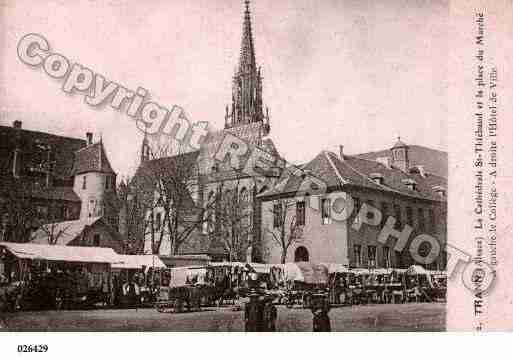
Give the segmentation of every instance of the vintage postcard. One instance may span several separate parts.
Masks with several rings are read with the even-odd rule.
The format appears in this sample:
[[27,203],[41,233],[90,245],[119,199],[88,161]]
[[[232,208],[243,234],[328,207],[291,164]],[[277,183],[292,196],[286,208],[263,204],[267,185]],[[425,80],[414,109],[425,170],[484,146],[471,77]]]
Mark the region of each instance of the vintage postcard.
[[[513,3],[506,1],[392,0],[388,1],[226,0],[111,1],[1,0],[0,81],[0,326],[1,332],[82,331],[272,332],[276,331],[371,332],[509,331],[513,329],[513,245],[510,213],[513,207],[513,126],[509,126],[513,88]],[[47,341],[17,343],[14,352],[50,352]]]

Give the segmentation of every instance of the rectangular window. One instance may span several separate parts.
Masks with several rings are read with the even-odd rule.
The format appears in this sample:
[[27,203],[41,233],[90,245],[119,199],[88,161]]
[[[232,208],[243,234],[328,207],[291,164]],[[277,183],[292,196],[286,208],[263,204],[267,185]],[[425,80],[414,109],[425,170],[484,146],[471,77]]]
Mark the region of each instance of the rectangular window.
[[382,202],[381,207],[381,211],[382,215],[381,224],[383,226],[385,224],[388,217],[388,210],[389,208],[388,203],[384,202]]
[[281,203],[276,203],[278,204],[274,204],[273,209],[273,213],[274,217],[273,224],[274,228],[280,228],[282,224],[282,207]]
[[369,267],[376,267],[376,246],[368,246],[367,249],[368,259],[368,263]]
[[331,211],[331,202],[329,198],[323,198],[321,202],[321,210],[322,224],[329,224],[330,222],[331,214],[330,209]]
[[383,263],[385,268],[389,268],[390,266],[390,248],[386,246],[384,246],[383,249]]
[[412,227],[413,227],[413,211],[411,207],[406,207],[406,224]]
[[156,231],[160,231],[161,230],[162,222],[162,217],[160,212],[156,214],[155,227]]
[[106,176],[105,179],[105,189],[107,189],[107,191],[110,187],[111,182],[110,181],[110,176]]
[[86,175],[83,176],[82,189],[85,190],[86,188],[86,177],[87,179]]
[[98,247],[100,246],[100,234],[94,234],[93,241],[93,246]]
[[354,221],[356,223],[358,223],[359,219],[359,218],[358,214],[361,206],[361,203],[360,198],[356,197],[353,197],[353,201],[354,209],[353,207]]
[[354,253],[355,263],[355,267],[360,267],[361,265],[361,245],[354,245]]
[[46,206],[39,205],[35,207],[37,208],[36,209],[37,215],[39,219],[46,219],[48,216],[48,207]]
[[395,206],[394,204],[394,210],[395,222],[394,229],[396,229],[400,230],[402,227],[402,221],[401,206],[396,204]]
[[418,215],[419,231],[424,231],[425,229],[425,223],[424,212],[422,208],[418,208]]
[[429,209],[429,217],[430,227],[432,232],[436,232],[437,230],[436,225],[436,221],[434,211],[433,209]]
[[304,226],[305,224],[305,202],[303,201],[298,201],[296,204],[296,224],[300,226]]

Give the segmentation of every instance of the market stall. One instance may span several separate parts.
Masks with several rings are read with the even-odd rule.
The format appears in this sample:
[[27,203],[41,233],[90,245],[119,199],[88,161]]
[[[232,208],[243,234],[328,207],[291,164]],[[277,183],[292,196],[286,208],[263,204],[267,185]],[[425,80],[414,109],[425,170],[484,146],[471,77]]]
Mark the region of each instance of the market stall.
[[68,246],[2,242],[0,246],[1,259],[6,269],[7,282],[17,281],[22,283],[20,297],[19,306],[26,309],[43,309],[91,305],[97,303],[109,304],[112,289],[111,276],[111,264],[119,262],[119,256],[110,248]]
[[156,298],[158,283],[158,271],[167,267],[157,255],[119,255],[119,262],[112,264],[114,295],[114,302],[116,306],[127,307],[153,303]]

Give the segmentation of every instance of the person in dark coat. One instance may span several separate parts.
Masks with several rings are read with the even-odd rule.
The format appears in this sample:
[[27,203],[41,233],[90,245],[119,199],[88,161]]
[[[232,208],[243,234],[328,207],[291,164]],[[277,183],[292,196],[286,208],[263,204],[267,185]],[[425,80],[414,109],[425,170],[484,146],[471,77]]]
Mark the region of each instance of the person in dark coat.
[[263,305],[261,296],[257,293],[253,291],[249,296],[249,302],[245,306],[245,332],[256,332],[263,331],[262,322],[263,324]]
[[330,319],[328,314],[330,309],[328,298],[324,293],[317,293],[312,296],[312,303],[311,308],[313,315],[313,332],[331,332],[331,326]]
[[263,315],[262,331],[276,331],[276,327],[277,311],[276,306],[274,305],[272,296],[266,296],[263,300]]

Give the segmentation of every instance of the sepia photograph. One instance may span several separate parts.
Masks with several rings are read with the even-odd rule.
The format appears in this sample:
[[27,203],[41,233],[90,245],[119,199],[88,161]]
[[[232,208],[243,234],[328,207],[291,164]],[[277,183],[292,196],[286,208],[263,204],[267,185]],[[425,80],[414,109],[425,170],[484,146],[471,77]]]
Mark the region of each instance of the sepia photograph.
[[[438,332],[447,330],[448,288],[454,265],[448,260],[468,249],[448,245],[448,198],[459,198],[458,184],[450,187],[449,142],[458,144],[458,138],[450,134],[450,85],[451,3],[447,0],[338,1],[276,0],[113,1],[0,0],[2,32],[0,66],[0,332],[155,332]],[[482,298],[492,263],[471,272],[472,294]],[[18,352],[47,352],[49,346],[43,342],[19,343]],[[467,180],[489,192],[487,174],[478,173]],[[484,19],[474,14],[467,21],[484,37]],[[487,87],[494,68],[477,75]]]

